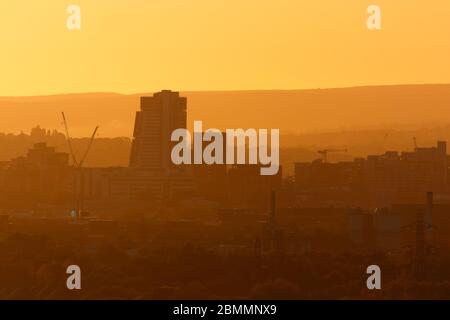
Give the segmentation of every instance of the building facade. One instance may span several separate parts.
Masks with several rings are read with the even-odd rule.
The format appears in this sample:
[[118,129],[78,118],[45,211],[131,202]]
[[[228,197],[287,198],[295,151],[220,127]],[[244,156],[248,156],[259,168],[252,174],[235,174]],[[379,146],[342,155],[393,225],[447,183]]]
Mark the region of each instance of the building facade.
[[134,129],[130,161],[130,167],[134,168],[152,170],[161,170],[166,171],[173,167],[170,156],[172,147],[175,144],[171,142],[171,135],[174,130],[180,128],[186,128],[187,124],[187,99],[184,97],[180,97],[178,92],[173,92],[168,90],[164,90],[149,97],[141,97],[140,111],[136,113],[135,125]]

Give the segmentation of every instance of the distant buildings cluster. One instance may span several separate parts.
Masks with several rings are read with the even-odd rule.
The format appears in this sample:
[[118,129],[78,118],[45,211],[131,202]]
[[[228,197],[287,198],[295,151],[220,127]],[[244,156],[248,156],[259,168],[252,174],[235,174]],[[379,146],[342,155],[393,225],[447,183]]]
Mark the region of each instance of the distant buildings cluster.
[[269,193],[271,189],[281,190],[281,171],[277,176],[267,177],[260,177],[258,165],[245,165],[228,166],[224,164],[202,165],[174,165],[171,158],[171,151],[176,142],[171,142],[171,135],[174,130],[187,127],[187,103],[186,98],[180,97],[178,92],[165,90],[150,97],[141,97],[141,108],[136,115],[130,159],[130,164],[128,168],[91,169],[84,170],[87,184],[84,189],[88,198],[123,201],[147,201],[156,204],[174,205],[180,200],[193,199],[203,199],[215,202],[220,206],[241,206],[264,207],[266,198],[261,198],[261,194]]
[[[57,203],[66,202],[81,193],[84,200],[94,202],[100,206],[113,206],[117,203],[129,206],[146,204],[151,206],[166,205],[173,205],[180,201],[188,199],[202,199],[214,202],[219,206],[266,208],[269,200],[263,194],[269,194],[271,190],[281,190],[281,170],[275,176],[260,176],[260,165],[227,165],[223,164],[207,165],[173,165],[170,154],[174,144],[169,137],[176,128],[186,128],[187,116],[187,100],[176,92],[166,90],[149,97],[141,97],[141,108],[136,115],[129,167],[89,168],[77,170],[69,165],[69,155],[58,152],[42,143],[36,144],[26,157],[16,159],[2,164],[0,175],[0,189],[10,200],[16,197],[28,195],[36,202]],[[52,175],[59,175],[53,180]]]
[[393,203],[423,203],[426,192],[431,191],[442,196],[448,195],[450,191],[449,170],[449,159],[446,148],[446,142],[438,141],[436,147],[422,148],[417,148],[412,152],[403,152],[389,151],[382,155],[370,155],[365,158],[357,158],[352,161],[333,163],[327,163],[319,160],[308,163],[295,163],[295,186],[298,201],[304,205],[320,206],[343,205],[351,205],[365,207],[377,207],[388,206]]
[[[382,155],[372,155],[346,162],[330,163],[320,160],[304,163],[295,163],[295,180],[282,179],[282,169],[275,176],[260,176],[260,165],[228,165],[224,164],[174,165],[171,160],[171,150],[174,144],[169,137],[176,128],[186,128],[187,118],[187,100],[176,92],[165,90],[148,97],[142,97],[140,109],[136,114],[129,167],[85,168],[77,169],[70,165],[69,154],[56,152],[54,148],[41,143],[36,144],[26,155],[0,164],[0,182],[1,200],[4,206],[59,205],[75,207],[77,196],[94,206],[103,208],[177,206],[183,201],[202,201],[218,208],[241,208],[262,210],[266,213],[269,208],[271,191],[276,191],[280,206],[296,208],[303,207],[354,207],[371,208],[388,206],[397,203],[423,203],[425,192],[433,191],[437,198],[446,196],[450,190],[449,173],[449,159],[446,148],[446,142],[439,141],[435,147],[417,148],[412,152],[387,152]],[[34,132],[46,136],[48,132]]]
[[0,169],[0,189],[2,197],[2,202],[7,206],[9,205],[18,207],[30,205],[32,203],[39,203],[54,204],[63,202],[71,187],[70,186],[72,169],[69,165],[69,155],[66,153],[56,152],[54,147],[50,147],[43,143],[37,143],[25,156],[16,158],[8,162],[2,162]]

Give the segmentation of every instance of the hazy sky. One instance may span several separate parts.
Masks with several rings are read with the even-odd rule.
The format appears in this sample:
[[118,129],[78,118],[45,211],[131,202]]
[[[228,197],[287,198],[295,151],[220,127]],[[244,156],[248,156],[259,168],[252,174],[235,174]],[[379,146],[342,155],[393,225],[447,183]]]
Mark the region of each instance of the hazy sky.
[[[146,92],[167,88],[179,90],[286,89],[317,88],[380,84],[427,83],[450,83],[450,0],[379,0],[373,1],[353,0],[113,0],[16,0],[0,2],[0,37],[1,41],[0,62],[0,95],[29,95],[76,92],[101,91],[128,93]],[[369,31],[366,26],[368,4],[378,4],[382,10],[382,31]],[[81,31],[68,31],[66,7],[72,3],[81,6]]]

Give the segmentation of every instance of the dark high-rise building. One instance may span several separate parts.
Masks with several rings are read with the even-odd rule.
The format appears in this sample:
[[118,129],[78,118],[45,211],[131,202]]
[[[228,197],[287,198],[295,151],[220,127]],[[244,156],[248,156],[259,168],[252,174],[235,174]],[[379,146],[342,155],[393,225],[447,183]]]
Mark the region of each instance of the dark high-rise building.
[[171,159],[171,150],[175,142],[171,142],[170,136],[175,129],[187,127],[187,101],[185,97],[180,97],[178,92],[173,92],[169,90],[164,90],[151,96],[141,98],[141,110],[136,113],[135,125],[134,130],[130,161],[130,167],[141,169],[150,169],[166,171],[173,166]]
[[187,101],[186,97],[180,97],[179,93],[168,90],[164,90],[151,96],[141,97],[140,110],[136,114],[130,160],[130,169],[124,177],[115,182],[121,193],[134,198],[153,198],[158,201],[164,199],[179,199],[189,194],[192,187],[192,181],[188,167],[174,165],[171,159],[172,148],[177,142],[171,142],[171,135],[174,130],[187,127]]

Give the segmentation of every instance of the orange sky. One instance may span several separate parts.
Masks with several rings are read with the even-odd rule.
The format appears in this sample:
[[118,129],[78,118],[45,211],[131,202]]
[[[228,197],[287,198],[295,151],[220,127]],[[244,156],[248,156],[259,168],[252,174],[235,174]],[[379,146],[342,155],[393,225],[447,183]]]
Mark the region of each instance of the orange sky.
[[[153,0],[75,0],[71,1],[53,0],[15,0],[0,2],[0,38],[2,44],[0,54],[0,95],[29,95],[99,91],[127,93],[155,91],[164,88],[180,90],[289,89],[336,87],[379,84],[420,83],[450,83],[450,0],[378,0],[374,1],[352,0]],[[72,3],[78,4],[82,11],[82,30],[69,32],[66,27],[66,7]],[[382,31],[369,31],[366,27],[366,9],[369,4],[378,4],[382,10]]]

